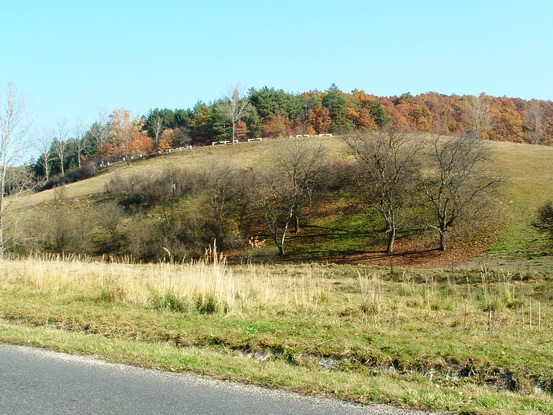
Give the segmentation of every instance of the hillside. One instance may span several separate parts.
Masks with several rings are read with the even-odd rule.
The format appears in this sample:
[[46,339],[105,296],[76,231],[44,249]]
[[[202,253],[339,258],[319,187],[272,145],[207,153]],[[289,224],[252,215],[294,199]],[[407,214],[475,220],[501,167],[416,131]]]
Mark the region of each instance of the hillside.
[[[190,372],[303,393],[329,396],[363,404],[378,402],[440,411],[490,415],[553,413],[552,349],[550,345],[553,318],[551,280],[552,259],[542,238],[529,226],[536,208],[553,194],[552,147],[491,143],[492,168],[504,179],[480,221],[456,225],[447,252],[437,251],[435,231],[399,232],[394,254],[387,254],[381,216],[362,204],[361,195],[349,186],[335,185],[355,174],[344,141],[335,137],[322,140],[328,147],[331,170],[340,180],[327,175],[297,234],[291,231],[286,241],[287,254],[282,258],[255,216],[248,231],[266,245],[255,248],[239,245],[224,252],[227,262],[219,260],[222,245],[205,252],[212,241],[205,237],[217,193],[208,192],[212,173],[224,192],[226,183],[240,182],[239,190],[251,184],[251,172],[261,175],[279,167],[270,158],[284,148],[296,148],[291,140],[270,140],[249,145],[205,147],[133,163],[110,166],[110,171],[89,180],[18,199],[10,220],[20,254],[27,251],[67,254],[6,259],[0,263],[0,341],[8,343],[38,346],[71,353],[93,355],[111,361],[175,372]],[[225,224],[239,236],[245,235],[233,217]],[[224,163],[246,169],[221,169]],[[415,136],[423,143],[427,136]]]
[[[480,265],[484,262],[502,266],[524,267],[530,259],[535,266],[550,259],[542,254],[545,241],[530,226],[536,208],[553,196],[553,148],[548,147],[499,142],[491,142],[493,169],[500,173],[502,180],[499,190],[500,217],[492,219],[501,225],[493,238],[480,238],[476,241],[461,241],[452,245],[452,249],[444,253],[435,250],[431,238],[399,238],[396,254],[384,255],[382,237],[374,231],[378,221],[368,210],[357,209],[347,210],[345,199],[318,205],[309,216],[302,233],[290,236],[289,242],[291,249],[287,260],[368,263],[390,266],[418,266],[426,267],[459,265],[479,256],[474,265]],[[243,144],[232,146],[218,146],[198,147],[128,164],[120,163],[111,166],[107,172],[92,178],[65,186],[64,190],[55,189],[21,197],[13,205],[10,217],[26,217],[36,211],[54,211],[53,201],[58,198],[74,205],[89,200],[95,201],[105,199],[106,184],[115,177],[128,178],[139,175],[149,175],[172,168],[187,168],[193,171],[205,169],[213,160],[242,168],[269,167],[268,161],[277,147],[287,144],[285,139]],[[344,142],[337,137],[309,138],[324,144],[333,163],[349,159]],[[268,240],[266,245],[253,254],[261,260],[274,260],[274,248]],[[234,257],[239,261],[251,257],[253,253],[249,252]]]

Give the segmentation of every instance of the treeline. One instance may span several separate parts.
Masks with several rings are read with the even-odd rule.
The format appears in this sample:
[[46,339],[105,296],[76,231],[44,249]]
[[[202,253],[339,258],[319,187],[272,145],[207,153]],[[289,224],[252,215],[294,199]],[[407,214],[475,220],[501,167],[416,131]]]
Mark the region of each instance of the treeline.
[[[422,140],[420,136],[388,126],[373,133],[353,133],[344,138],[353,158],[349,161],[331,162],[324,147],[315,140],[283,140],[274,147],[269,160],[260,165],[236,167],[211,158],[202,168],[190,169],[170,167],[162,171],[138,174],[130,177],[115,176],[108,182],[105,194],[96,200],[65,200],[63,186],[54,190],[55,205],[21,222],[10,238],[10,251],[25,254],[46,252],[97,255],[129,255],[140,261],[197,257],[215,242],[218,248],[239,255],[250,254],[263,243],[273,244],[280,257],[287,254],[290,235],[299,235],[310,220],[312,209],[325,216],[328,207],[345,201],[355,211],[368,213],[375,234],[386,235],[388,254],[393,252],[396,237],[434,231],[439,237],[436,247],[445,251],[453,228],[464,238],[486,221],[487,216],[496,213],[490,196],[497,181],[486,168],[487,153],[485,142],[475,135],[435,136]],[[336,222],[344,221],[337,213]],[[470,226],[456,227],[461,222]]]
[[[454,134],[472,132],[479,134],[482,138],[492,140],[550,144],[553,140],[553,103],[549,101],[532,100],[528,101],[516,98],[481,96],[463,96],[428,93],[414,96],[408,93],[395,97],[379,97],[357,90],[347,93],[341,91],[333,84],[326,92],[313,91],[295,94],[272,88],[250,89],[244,97],[230,96],[208,105],[199,101],[192,109],[183,110],[153,109],[144,119],[144,125],[150,137],[155,137],[155,120],[160,116],[162,120],[162,129],[183,128],[193,144],[209,144],[213,141],[231,139],[235,123],[235,136],[240,139],[259,137],[292,137],[296,135],[308,135],[349,132],[354,130],[367,131],[379,128],[391,122],[398,128],[411,131],[430,132],[440,131]],[[233,120],[231,106],[245,105],[245,110]]]
[[96,122],[86,128],[82,124],[69,128],[67,121],[59,122],[55,128],[44,131],[35,144],[41,156],[31,165],[35,175],[48,181],[55,176],[65,177],[70,169],[86,169],[72,176],[50,183],[66,182],[91,174],[94,167],[102,167],[111,160],[130,160],[135,157],[155,154],[188,145],[208,145],[213,142],[261,137],[282,137],[375,130],[390,123],[401,129],[424,132],[473,133],[485,139],[537,144],[553,144],[553,105],[552,101],[526,100],[515,98],[467,95],[463,96],[428,93],[414,96],[408,93],[391,97],[378,97],[356,89],[350,93],[342,92],[334,84],[325,92],[288,93],[282,90],[265,87],[258,89],[252,88],[244,94],[236,88],[225,97],[210,103],[199,102],[191,109],[152,109],[147,115],[135,116],[125,109],[115,110],[110,114],[102,114]]

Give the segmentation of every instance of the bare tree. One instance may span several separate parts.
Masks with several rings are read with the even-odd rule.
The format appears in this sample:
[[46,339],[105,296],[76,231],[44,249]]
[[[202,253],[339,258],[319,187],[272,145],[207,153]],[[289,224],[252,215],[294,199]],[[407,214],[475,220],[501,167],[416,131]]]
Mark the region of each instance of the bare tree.
[[251,180],[250,171],[239,169],[223,162],[214,161],[207,164],[204,170],[202,180],[202,192],[205,199],[203,206],[210,207],[203,210],[207,229],[211,231],[212,235],[217,241],[217,247],[232,248],[243,223],[245,215],[251,203],[249,184]]
[[232,139],[234,143],[236,132],[236,125],[239,120],[246,116],[250,108],[249,101],[248,97],[242,96],[240,88],[238,86],[234,86],[228,96],[225,97],[220,107],[225,115],[231,120],[232,128]]
[[486,99],[486,95],[482,93],[479,97],[471,96],[467,97],[467,101],[469,105],[469,119],[467,120],[470,132],[480,135],[490,126],[490,105]]
[[310,206],[314,192],[322,175],[326,153],[322,145],[314,146],[304,141],[294,141],[284,143],[274,156],[274,168],[269,172],[265,173],[257,184],[257,203],[265,219],[266,224],[273,240],[279,251],[279,255],[284,256],[285,252],[284,246],[290,226],[295,220],[296,224],[296,231],[299,232],[299,221],[302,214],[302,210]]
[[528,141],[533,144],[538,144],[542,140],[545,133],[545,116],[543,107],[540,101],[534,100],[530,100],[529,107],[526,113],[526,124]]
[[467,219],[478,210],[482,211],[486,208],[485,195],[493,189],[500,180],[486,171],[485,165],[488,160],[489,150],[481,138],[472,134],[460,136],[446,136],[436,135],[429,146],[427,155],[430,165],[425,168],[419,170],[419,175],[424,192],[432,208],[437,224],[428,226],[438,231],[440,238],[439,249],[445,252],[447,244],[447,235],[452,225],[461,218]]
[[[14,169],[17,165],[23,161],[23,156],[26,149],[26,143],[29,126],[28,118],[26,113],[24,97],[16,90],[14,84],[10,82],[4,95],[0,89],[0,261],[5,253],[4,233],[5,227],[5,215],[14,198],[7,200],[8,189],[10,186],[8,179],[8,173]],[[20,190],[24,189],[24,186],[19,186]]]
[[120,227],[121,223],[124,218],[124,210],[114,201],[103,202],[98,208],[97,213],[94,221],[95,225],[100,229],[101,233],[100,250],[104,253],[114,253],[120,248],[123,238],[120,232]]
[[107,143],[111,133],[110,128],[108,115],[106,110],[102,109],[99,112],[99,116],[97,121],[92,124],[89,131],[90,136],[92,140],[94,146],[98,152],[101,152],[105,145]]
[[64,168],[65,158],[68,149],[67,136],[69,131],[67,125],[67,120],[68,119],[64,118],[56,124],[56,127],[53,131],[55,136],[53,142],[53,150],[59,159],[60,163],[60,170],[63,177],[65,174]]
[[409,201],[415,181],[415,158],[418,147],[413,143],[412,136],[405,131],[391,126],[387,126],[373,134],[369,134],[360,132],[349,135],[344,139],[358,162],[361,173],[361,185],[366,191],[369,204],[374,206],[386,223],[386,232],[388,236],[387,253],[392,253],[400,219],[399,216],[401,211]]
[[86,149],[86,128],[84,123],[82,120],[78,120],[75,125],[73,129],[74,138],[76,154],[77,158],[78,166],[80,169],[82,166],[82,158]]
[[44,177],[46,181],[49,181],[51,168],[52,154],[53,135],[48,130],[44,130],[43,132],[38,134],[36,138],[33,141],[32,145],[40,154],[40,162],[44,170]]
[[153,118],[152,123],[152,131],[154,135],[154,149],[156,157],[159,153],[159,150],[160,140],[163,130],[163,119],[161,116],[157,116]]

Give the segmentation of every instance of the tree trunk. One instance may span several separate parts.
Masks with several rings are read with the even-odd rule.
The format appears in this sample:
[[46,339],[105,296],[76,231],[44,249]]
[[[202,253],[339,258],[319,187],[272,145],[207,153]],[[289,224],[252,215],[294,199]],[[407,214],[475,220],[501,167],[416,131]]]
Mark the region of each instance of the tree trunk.
[[50,177],[50,166],[48,160],[44,159],[44,168],[46,177],[46,181],[49,181]]
[[285,256],[285,251],[284,246],[286,238],[287,231],[289,227],[290,222],[292,218],[290,217],[288,221],[284,226],[282,232],[282,236],[279,238],[277,234],[276,227],[275,225],[275,231],[273,234],[273,238],[275,242],[275,244],[278,248],[279,252],[279,256]]
[[446,251],[446,231],[442,230],[440,230],[440,245],[439,250],[442,251]]
[[286,230],[283,231],[282,237],[279,237],[278,233],[278,229],[275,224],[274,228],[270,226],[269,227],[271,234],[273,240],[278,249],[279,253],[279,256],[283,256],[285,255],[284,244],[285,240]]
[[396,236],[396,228],[394,227],[393,226],[389,233],[387,249],[387,253],[389,254],[393,252],[393,248]]
[[6,188],[6,178],[5,173],[6,169],[5,165],[0,167],[0,261],[3,260],[5,248],[4,245],[4,224],[3,220],[5,211],[5,207],[4,205],[5,201],[4,197],[6,196],[4,192]]
[[[0,261],[2,261],[4,256],[4,243],[3,220],[1,216],[0,217]],[[1,206],[0,204],[0,208],[1,210]]]
[[283,230],[281,239],[279,243],[277,244],[279,249],[279,256],[285,256],[285,252],[284,248],[285,240],[287,232],[289,226],[290,220],[285,224],[285,225]]

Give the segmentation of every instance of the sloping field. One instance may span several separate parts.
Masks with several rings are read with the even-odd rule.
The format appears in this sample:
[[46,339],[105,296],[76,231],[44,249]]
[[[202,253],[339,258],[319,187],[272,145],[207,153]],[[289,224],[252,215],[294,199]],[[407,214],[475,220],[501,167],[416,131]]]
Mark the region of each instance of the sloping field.
[[[114,175],[119,174],[125,177],[133,175],[160,171],[166,168],[173,167],[200,169],[208,165],[208,161],[215,160],[227,162],[232,165],[243,167],[266,164],[276,146],[286,145],[287,139],[279,139],[260,142],[242,143],[236,145],[196,147],[191,150],[178,151],[147,159],[135,161],[130,165],[120,162],[111,165],[107,172],[86,180],[66,185],[66,197],[70,198],[81,197],[103,192],[106,184]],[[345,145],[338,137],[312,138],[323,144],[328,150],[331,157],[337,159],[343,159],[347,157]],[[16,201],[14,207],[30,207],[53,199],[54,189],[22,197]]]
[[[425,267],[458,265],[486,249],[485,260],[496,265],[505,265],[506,261],[536,259],[543,262],[544,238],[530,226],[537,207],[553,197],[553,148],[491,141],[493,169],[503,178],[499,191],[501,216],[491,219],[501,223],[500,235],[493,242],[494,246],[479,246],[454,250],[435,261],[436,253],[430,253],[429,260],[423,263]],[[80,199],[103,192],[108,181],[116,175],[127,177],[138,174],[154,173],[170,167],[200,169],[207,168],[214,159],[241,167],[265,166],[277,147],[287,145],[287,138],[253,143],[244,143],[233,146],[200,147],[135,162],[130,165],[119,163],[110,166],[108,171],[99,176],[65,186],[64,195],[67,199]],[[380,250],[375,251],[377,258],[367,252],[359,252],[359,246],[366,242],[353,243],[346,235],[340,243],[330,240],[325,243],[335,245],[337,250],[351,250],[355,255],[345,255],[345,261],[387,264],[388,259],[382,260]],[[29,209],[42,203],[52,201],[59,190],[54,189],[18,198],[13,205],[12,214],[17,214],[22,209]],[[343,160],[349,157],[344,142],[338,137],[310,138],[324,144],[332,160]],[[337,227],[347,220],[350,227],[366,219],[359,217],[337,218],[331,212],[318,212],[325,220],[322,224]],[[419,249],[414,249],[406,240],[398,243],[398,253],[413,251],[409,260],[398,260],[397,265],[407,265],[416,263],[422,255],[418,255]],[[297,259],[317,260],[317,249],[312,246],[302,250],[302,239],[290,242],[304,252]]]
[[534,146],[510,143],[492,143],[494,150],[494,162],[504,180],[500,189],[503,202],[506,206],[505,212],[511,223],[505,235],[507,239],[504,243],[514,243],[518,239],[524,239],[524,233],[528,231],[525,227],[534,220],[535,210],[546,201],[553,198],[553,147]]

